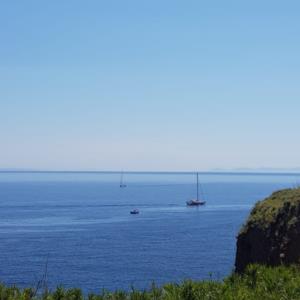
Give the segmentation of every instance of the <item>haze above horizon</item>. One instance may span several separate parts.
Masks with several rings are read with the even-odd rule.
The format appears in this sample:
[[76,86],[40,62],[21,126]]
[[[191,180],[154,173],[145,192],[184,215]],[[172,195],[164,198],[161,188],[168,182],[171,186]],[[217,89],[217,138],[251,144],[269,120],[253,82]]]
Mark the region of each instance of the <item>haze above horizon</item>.
[[43,2],[35,0],[21,2],[9,1],[1,3],[0,16],[0,164],[1,168],[60,170],[168,170],[173,171],[227,169],[297,169],[300,164],[300,142],[298,137],[300,102],[300,42],[298,38],[300,31],[300,1],[252,1],[248,3],[240,1],[136,1],[85,1],[74,0]]

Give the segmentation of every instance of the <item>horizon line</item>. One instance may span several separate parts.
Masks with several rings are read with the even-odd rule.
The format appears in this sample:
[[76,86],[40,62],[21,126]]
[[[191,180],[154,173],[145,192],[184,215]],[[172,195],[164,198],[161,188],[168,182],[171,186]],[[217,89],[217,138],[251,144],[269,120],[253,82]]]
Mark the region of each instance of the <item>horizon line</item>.
[[279,175],[283,176],[296,175],[300,175],[300,169],[281,169],[283,170],[273,168],[274,170],[266,171],[266,169],[259,169],[237,170],[212,170],[176,171],[138,171],[130,170],[126,171],[122,170],[50,170],[12,169],[0,169],[0,173],[21,173],[25,174],[33,173],[37,174],[50,173],[72,174],[76,173],[81,174],[118,174],[122,173],[127,174],[136,174],[145,175],[149,174],[156,175],[154,174],[169,175],[173,174],[182,175],[193,175],[199,173],[199,174],[208,175]]

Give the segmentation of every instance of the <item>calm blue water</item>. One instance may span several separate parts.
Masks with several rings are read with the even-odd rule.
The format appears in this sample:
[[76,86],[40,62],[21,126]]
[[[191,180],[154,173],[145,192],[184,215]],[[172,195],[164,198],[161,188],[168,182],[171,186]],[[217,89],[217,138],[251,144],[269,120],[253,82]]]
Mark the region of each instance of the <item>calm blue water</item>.
[[[48,256],[48,283],[51,288],[61,284],[67,287],[81,287],[85,292],[99,291],[103,288],[113,290],[119,288],[128,289],[132,285],[138,288],[148,288],[153,280],[159,285],[170,281],[180,281],[187,278],[202,279],[209,277],[220,279],[231,272],[234,266],[235,248],[235,237],[254,203],[277,189],[294,186],[297,181],[296,176],[230,175],[204,174],[200,175],[204,197],[207,202],[206,207],[192,208],[185,207],[185,201],[196,196],[195,176],[184,174],[125,174],[127,188],[119,189],[119,175],[114,174],[54,173],[0,173],[0,281],[21,286],[34,286],[43,274]],[[129,211],[134,208],[140,209],[140,215],[130,215]]]

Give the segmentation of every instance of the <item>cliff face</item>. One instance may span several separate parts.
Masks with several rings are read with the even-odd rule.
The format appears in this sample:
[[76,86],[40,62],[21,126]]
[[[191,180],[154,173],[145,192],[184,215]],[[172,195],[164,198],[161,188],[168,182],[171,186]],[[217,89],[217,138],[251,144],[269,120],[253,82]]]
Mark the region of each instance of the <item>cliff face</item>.
[[253,209],[245,225],[244,225],[237,238],[237,249],[235,265],[237,272],[243,272],[247,265],[253,263],[258,263],[273,266],[283,264],[287,265],[300,262],[300,188],[279,191],[274,193],[268,198],[257,203]]

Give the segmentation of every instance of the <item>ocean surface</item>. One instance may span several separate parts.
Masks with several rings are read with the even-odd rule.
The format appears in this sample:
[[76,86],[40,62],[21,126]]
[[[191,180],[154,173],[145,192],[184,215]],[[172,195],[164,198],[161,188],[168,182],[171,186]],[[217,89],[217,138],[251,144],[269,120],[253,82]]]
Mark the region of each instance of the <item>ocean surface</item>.
[[[47,282],[50,289],[60,285],[67,287],[80,287],[86,292],[99,292],[104,288],[108,290],[138,288],[148,288],[153,281],[159,286],[167,282],[179,282],[188,278],[196,280],[208,278],[221,279],[232,271],[234,265],[236,236],[255,202],[269,195],[272,191],[296,186],[300,175],[290,174],[281,175],[245,174],[216,174],[200,173],[199,178],[201,183],[200,194],[208,203],[203,207],[186,207],[186,201],[196,196],[196,177],[192,174],[167,173],[163,174],[144,173],[138,174],[123,174],[127,188],[120,188],[120,174],[100,173],[9,173],[2,172],[0,178],[0,281],[10,285],[15,284],[21,287],[34,286],[47,272]],[[140,215],[130,215],[129,211],[135,208],[140,210]]]

